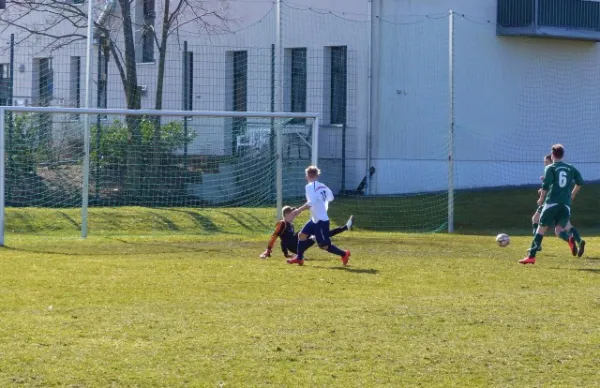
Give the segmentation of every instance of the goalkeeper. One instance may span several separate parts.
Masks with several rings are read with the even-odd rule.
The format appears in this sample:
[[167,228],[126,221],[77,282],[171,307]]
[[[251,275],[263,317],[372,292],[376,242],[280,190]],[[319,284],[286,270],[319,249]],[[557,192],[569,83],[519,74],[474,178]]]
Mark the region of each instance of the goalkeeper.
[[[274,231],[269,241],[267,249],[259,256],[264,259],[271,256],[272,249],[278,237],[280,238],[280,242],[281,248],[286,258],[294,257],[289,252],[296,254],[298,242],[298,233],[294,231],[294,227],[292,223],[295,217],[293,211],[296,209],[285,205],[282,210],[283,219],[278,222]],[[351,229],[353,225],[354,217],[351,215],[346,224],[330,231],[330,237]],[[315,244],[315,237],[311,236],[309,240],[310,245],[307,248]]]

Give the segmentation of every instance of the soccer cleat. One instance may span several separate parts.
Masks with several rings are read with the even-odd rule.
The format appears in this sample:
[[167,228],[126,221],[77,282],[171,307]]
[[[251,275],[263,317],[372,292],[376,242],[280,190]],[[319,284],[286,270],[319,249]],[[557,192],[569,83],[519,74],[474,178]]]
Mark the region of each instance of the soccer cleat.
[[345,254],[341,259],[342,262],[344,266],[346,266],[349,260],[351,253],[348,249],[347,251],[346,249]]
[[345,226],[346,226],[347,230],[351,230],[353,226],[354,218],[354,217],[355,216],[351,215],[347,222]]
[[289,264],[299,264],[297,265],[302,266],[304,264],[304,260],[302,259],[298,259],[296,255],[292,258],[285,261]]
[[571,236],[570,238],[569,236],[568,244],[570,249],[573,256],[576,256],[578,252],[577,246],[575,240],[573,236]]
[[529,256],[519,261],[519,263],[524,264],[535,264],[536,260],[535,257],[531,257]]
[[579,248],[577,254],[578,257],[580,257],[584,254],[585,248],[585,240],[581,240],[581,242],[579,244]]

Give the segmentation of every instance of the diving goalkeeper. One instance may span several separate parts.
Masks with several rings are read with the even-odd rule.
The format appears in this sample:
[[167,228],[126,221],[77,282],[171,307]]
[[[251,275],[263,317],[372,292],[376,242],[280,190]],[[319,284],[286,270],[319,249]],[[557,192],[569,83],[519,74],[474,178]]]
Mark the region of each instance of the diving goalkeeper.
[[[294,256],[290,252],[295,254],[297,252],[298,238],[298,233],[294,231],[294,227],[293,222],[295,217],[293,213],[294,208],[287,206],[282,208],[283,219],[278,222],[274,231],[269,241],[267,249],[259,257],[264,258],[271,257],[272,250],[277,238],[280,238],[280,242],[281,248],[286,258],[290,258]],[[347,222],[344,226],[333,229],[330,232],[330,237],[341,233],[351,229],[354,221],[354,216],[350,216]],[[315,239],[312,235],[309,240],[309,247],[315,244]]]

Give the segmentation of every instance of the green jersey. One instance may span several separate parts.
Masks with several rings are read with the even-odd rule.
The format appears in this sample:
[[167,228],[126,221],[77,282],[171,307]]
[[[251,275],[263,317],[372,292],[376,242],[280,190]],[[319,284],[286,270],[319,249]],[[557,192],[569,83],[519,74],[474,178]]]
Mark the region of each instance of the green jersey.
[[548,191],[545,201],[548,204],[563,204],[567,206],[571,206],[571,192],[574,185],[583,185],[583,180],[578,170],[574,167],[561,161],[560,161],[546,167],[542,189]]

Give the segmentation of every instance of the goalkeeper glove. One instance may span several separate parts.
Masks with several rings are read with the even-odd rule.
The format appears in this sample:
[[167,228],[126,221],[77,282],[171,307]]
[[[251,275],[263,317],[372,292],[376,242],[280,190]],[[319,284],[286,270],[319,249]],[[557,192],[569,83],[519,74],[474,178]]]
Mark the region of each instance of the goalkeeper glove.
[[272,249],[268,248],[260,255],[261,256],[259,257],[264,259],[268,257],[271,257],[271,250]]

